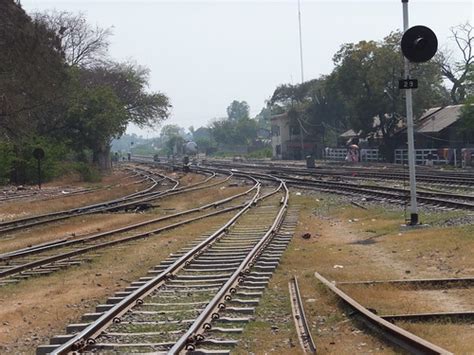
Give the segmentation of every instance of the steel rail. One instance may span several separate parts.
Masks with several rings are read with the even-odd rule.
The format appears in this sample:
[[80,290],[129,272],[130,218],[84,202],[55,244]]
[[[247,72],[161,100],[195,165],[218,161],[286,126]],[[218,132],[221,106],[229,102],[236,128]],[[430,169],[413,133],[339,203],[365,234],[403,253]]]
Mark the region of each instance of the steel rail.
[[[338,183],[309,181],[303,179],[291,178],[284,178],[290,185],[299,186],[305,186],[322,189],[330,190],[333,192],[341,192],[348,191],[351,193],[368,195],[404,201],[408,201],[410,197],[407,195],[405,190],[399,190],[400,193],[385,191],[381,191],[377,189],[371,189],[371,187],[360,187],[356,185]],[[437,206],[441,205],[452,208],[468,210],[474,210],[474,204],[451,200],[447,200],[429,197],[424,197],[418,191],[417,196],[418,201],[433,206]]]
[[[140,192],[139,200],[128,202],[123,202],[125,198],[135,197],[137,193],[123,197],[119,199],[98,204],[81,207],[70,210],[56,212],[48,214],[33,216],[22,219],[18,219],[13,221],[5,222],[5,224],[13,224],[2,229],[2,225],[0,223],[0,233],[47,223],[69,218],[76,216],[123,209],[165,197],[170,195],[214,186],[215,184],[200,187],[197,185],[203,185],[216,176],[215,173],[203,181],[178,188],[179,184],[179,181],[173,179],[155,172],[153,173],[163,177],[161,180],[167,179],[171,181],[175,184],[172,188],[164,191],[150,193],[148,197],[142,197],[149,192],[144,193]],[[216,183],[217,184],[221,184],[228,180],[232,176],[228,176],[226,180]],[[36,220],[39,218],[43,218],[45,217],[52,217],[44,220]],[[17,223],[26,222],[30,219],[31,223],[15,224]],[[112,205],[115,203],[120,203],[117,205]]]
[[[284,176],[286,177],[279,176],[282,178],[289,179],[287,180],[295,179],[299,181],[305,181],[317,183],[321,182],[331,184],[337,186],[343,185],[344,186],[352,186],[361,188],[365,189],[385,191],[391,191],[395,193],[406,193],[406,190],[401,189],[387,186],[364,185],[362,184],[352,184],[344,183],[329,181],[325,181],[309,180],[300,178],[296,178],[291,176]],[[472,202],[474,202],[474,195],[462,195],[444,192],[436,192],[418,191],[417,196],[421,197],[432,198],[436,198],[441,197],[445,198],[462,200]]]
[[[86,241],[91,241],[102,237],[120,232],[123,232],[154,223],[188,214],[201,211],[211,207],[215,207],[247,194],[252,190],[250,189],[243,192],[217,201],[184,211],[179,212],[174,214],[160,217],[142,222],[129,225],[108,231],[103,232],[72,240],[68,239],[62,239],[51,242],[48,242],[2,254],[0,254],[0,261],[8,260],[37,252],[41,252],[63,246],[70,245]],[[231,174],[225,181],[227,181],[233,175]],[[189,189],[185,192],[191,191]]]
[[[213,208],[243,196],[251,192],[256,186],[238,194],[191,209],[166,216],[161,217],[105,232],[99,233],[86,237],[74,240],[64,240],[56,244],[50,244],[42,245],[32,250],[24,249],[18,251],[0,255],[0,261],[7,261],[28,255],[40,253],[46,251],[92,241],[102,238],[106,236],[127,231],[155,223],[202,211],[209,208]],[[4,270],[0,270],[0,279],[13,275],[26,270],[33,269],[40,266],[47,265],[60,260],[65,259],[102,248],[112,246],[117,244],[147,237],[153,234],[157,234],[173,228],[202,219],[229,212],[242,206],[238,205],[189,219],[156,229],[120,239],[99,244],[61,254],[48,257],[8,269]]]
[[305,313],[302,299],[300,293],[297,277],[294,275],[288,284],[290,297],[293,316],[294,321],[301,347],[305,353],[316,354],[317,350],[316,346],[311,334],[311,330],[308,325]]
[[256,260],[263,252],[265,248],[271,241],[273,237],[277,232],[284,218],[288,205],[289,191],[282,180],[274,178],[281,183],[279,189],[274,191],[274,193],[283,188],[285,192],[284,198],[281,202],[281,207],[272,225],[261,239],[252,249],[226,282],[217,293],[183,335],[176,341],[174,345],[168,352],[168,354],[178,354],[183,350],[195,350],[196,345],[201,341],[205,339],[203,332],[212,328],[211,321],[219,318],[218,311],[225,309],[225,301],[231,300],[233,294],[240,283],[244,282],[245,276],[250,273],[250,268],[255,264]]
[[[1,233],[18,229],[46,223],[59,220],[65,219],[75,215],[82,215],[84,214],[102,211],[104,209],[111,209],[110,205],[122,202],[129,198],[131,196],[127,195],[120,198],[96,204],[73,208],[72,209],[43,214],[2,222],[0,222],[0,233]],[[162,175],[161,181],[165,179],[171,179]],[[148,187],[143,190],[146,194],[149,189]],[[131,197],[135,197],[136,193],[130,195],[134,195]],[[175,179],[174,182],[180,184]],[[41,218],[46,218],[45,220],[41,220]],[[156,178],[153,182],[157,182]],[[98,211],[93,209],[100,209]],[[103,209],[99,208],[103,206]]]
[[72,240],[68,239],[62,239],[51,242],[48,242],[2,254],[0,254],[0,262],[35,253],[41,252],[68,245],[91,241],[105,236],[127,231],[151,224],[163,221],[169,219],[204,210],[208,208],[215,207],[233,200],[249,193],[251,189],[243,192],[217,201],[194,208],[176,213],[129,225],[108,231],[103,232]]
[[17,266],[13,268],[2,271],[0,271],[0,279],[19,273],[23,271],[46,265],[93,251],[140,239],[161,233],[196,221],[232,211],[241,208],[246,204],[241,204],[216,211],[182,221],[174,223],[142,233],[114,240],[101,243],[64,253],[48,257]]
[[[362,187],[358,185],[352,184],[323,181],[314,181],[293,177],[274,175],[285,181],[290,185],[304,188],[305,187],[323,190],[327,190],[336,193],[340,193],[349,192],[353,194],[361,194],[405,201],[409,199],[409,196],[407,195],[405,190],[399,190],[400,194],[393,192],[373,190],[371,186],[366,186]],[[453,200],[446,200],[427,197],[422,197],[422,193],[418,196],[418,200],[423,203],[435,206],[443,205],[452,208],[470,210],[474,210],[474,204],[466,203]],[[257,173],[246,170],[242,170],[243,173],[251,174],[254,176],[264,176],[264,174]]]
[[71,351],[79,350],[89,344],[94,343],[94,338],[98,336],[108,325],[115,321],[120,321],[120,317],[136,304],[142,302],[142,299],[159,287],[167,280],[173,277],[174,274],[196,257],[200,255],[207,247],[215,241],[249,209],[251,208],[260,191],[260,183],[252,177],[248,177],[256,183],[252,190],[256,190],[256,192],[249,202],[220,228],[210,236],[180,257],[157,276],[148,281],[107,311],[91,324],[72,338],[50,353],[55,355],[62,354],[66,354]]
[[353,281],[347,281],[337,282],[337,285],[371,285],[385,285],[389,284],[397,286],[399,285],[406,286],[414,286],[418,288],[421,287],[425,288],[428,287],[430,288],[435,287],[465,287],[474,285],[474,277],[461,277],[459,278],[436,278],[414,279],[406,279],[384,280]]
[[[0,196],[0,203],[5,202],[10,202],[13,200],[18,200],[27,198],[32,197],[39,197],[33,201],[37,202],[38,201],[45,201],[54,199],[67,197],[80,195],[84,195],[102,190],[108,189],[114,187],[120,186],[120,184],[114,184],[101,187],[89,188],[83,188],[67,192],[62,192],[62,194],[59,194],[54,191],[42,190],[24,191],[19,193],[15,192],[8,192],[8,190],[0,191],[0,193],[4,192],[4,196]],[[134,182],[130,184],[126,184],[122,186],[125,186],[133,184],[142,183],[148,179],[143,179]],[[122,180],[127,179],[140,175],[137,174],[133,175],[128,175],[120,179]],[[49,195],[44,195],[41,193],[54,193]],[[124,170],[130,170],[128,167]]]
[[[256,164],[234,163],[236,162],[205,160],[209,165],[222,166],[229,168],[235,167],[240,168],[263,169],[277,169],[283,172],[287,172],[296,173],[301,175],[345,177],[350,176],[355,173],[360,178],[382,178],[390,180],[404,180],[408,177],[405,172],[400,170],[393,172],[380,171],[375,171],[375,169],[359,168],[352,167],[348,169],[344,167],[332,168],[325,168],[319,167],[315,169],[308,169],[303,166],[298,166],[290,167],[279,164],[264,164],[260,163]],[[430,174],[417,172],[417,180],[432,183],[446,182],[451,184],[456,183],[466,186],[472,186],[474,183],[474,177],[468,173],[460,174],[444,173],[440,171],[435,171],[434,174]]]
[[381,332],[386,339],[406,350],[414,354],[440,354],[446,355],[448,354],[453,354],[447,350],[442,348],[403,329],[381,318],[357,302],[318,273],[315,271],[315,277],[333,292],[341,299],[352,308],[356,310],[362,321],[371,328],[373,328]]
[[441,321],[439,320],[445,321],[447,320],[451,322],[458,321],[465,321],[472,322],[474,319],[474,311],[459,311],[455,312],[436,312],[424,313],[402,314],[380,315],[380,317],[388,321],[392,322],[397,321],[420,322]]

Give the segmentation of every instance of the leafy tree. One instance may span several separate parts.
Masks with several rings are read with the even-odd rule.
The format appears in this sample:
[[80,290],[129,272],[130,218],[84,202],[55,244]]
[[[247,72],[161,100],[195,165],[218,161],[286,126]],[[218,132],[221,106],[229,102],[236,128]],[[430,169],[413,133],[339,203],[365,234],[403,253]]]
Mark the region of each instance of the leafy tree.
[[129,123],[133,123],[141,127],[152,127],[159,124],[168,117],[170,108],[172,107],[167,96],[162,93],[156,92],[147,92],[150,71],[144,67],[130,62],[120,63],[109,62],[80,71],[80,80],[82,85],[86,88],[105,86],[110,87],[116,94],[127,113]]
[[461,111],[461,115],[459,125],[459,132],[463,137],[466,142],[474,142],[473,135],[474,137],[474,96],[470,96],[467,100]]
[[347,112],[345,103],[340,94],[339,89],[333,75],[328,75],[296,85],[282,85],[276,88],[268,104],[273,114],[277,114],[287,112],[290,119],[290,125],[296,126],[300,128],[300,133],[314,140],[315,138],[321,140],[323,144],[328,144],[328,138],[334,136],[336,132],[341,132],[347,129]]
[[161,131],[160,136],[164,145],[167,154],[174,154],[179,152],[181,148],[185,141],[184,136],[184,129],[179,126],[175,124],[170,124],[162,127]]
[[61,53],[61,49],[54,33],[41,24],[35,24],[17,4],[10,0],[0,1],[0,123],[0,138],[18,143],[26,135],[34,134],[38,126],[58,111],[62,104],[66,82],[66,71]]
[[250,110],[249,106],[246,101],[242,101],[240,102],[236,100],[234,100],[227,108],[227,113],[228,117],[230,120],[237,121],[241,119],[248,119],[249,117],[249,110]]
[[242,119],[235,121],[228,119],[222,119],[214,121],[211,125],[211,137],[218,143],[229,145],[249,145],[257,136],[257,121],[247,118],[242,118]]
[[80,90],[69,104],[67,114],[66,125],[71,144],[79,151],[89,147],[93,152],[93,160],[101,169],[106,170],[110,168],[110,146],[113,138],[117,138],[124,133],[128,123],[128,115],[116,94],[110,87],[97,87],[86,90]]
[[[361,131],[366,135],[372,135],[381,134],[383,141],[382,149],[387,159],[391,160],[393,156],[392,152],[395,146],[394,134],[400,126],[401,116],[398,112],[404,112],[404,103],[401,91],[396,89],[396,82],[398,78],[403,77],[403,58],[400,52],[400,33],[394,32],[380,42],[370,41],[364,41],[354,44],[344,44],[334,57],[335,68],[333,72],[335,83],[342,97],[346,103],[350,125],[357,132]],[[433,61],[413,66],[412,75],[419,80],[419,89],[413,91],[415,115],[420,114],[423,110],[447,102],[447,93],[442,84],[442,79],[439,71]]]

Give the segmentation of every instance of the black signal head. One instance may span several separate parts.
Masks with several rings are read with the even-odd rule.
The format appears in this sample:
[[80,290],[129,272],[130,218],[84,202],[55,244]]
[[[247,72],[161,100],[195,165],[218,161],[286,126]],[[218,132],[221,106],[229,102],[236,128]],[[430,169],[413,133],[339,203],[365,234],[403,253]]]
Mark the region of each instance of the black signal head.
[[438,47],[438,42],[435,34],[429,27],[419,25],[418,26],[414,26],[405,31],[401,41],[401,47],[403,55],[412,62],[419,63],[429,61],[435,54]]

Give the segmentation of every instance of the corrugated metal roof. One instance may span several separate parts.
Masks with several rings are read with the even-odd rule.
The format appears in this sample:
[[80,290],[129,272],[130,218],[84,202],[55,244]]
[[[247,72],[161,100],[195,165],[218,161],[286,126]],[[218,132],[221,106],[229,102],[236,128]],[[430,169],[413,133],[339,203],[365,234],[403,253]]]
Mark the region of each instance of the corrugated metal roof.
[[416,128],[416,133],[437,133],[441,131],[454,123],[458,120],[460,115],[460,111],[463,105],[454,105],[450,106],[447,106],[439,110],[431,109],[428,111],[434,110],[431,114],[427,115],[426,114],[421,117],[418,124]]
[[444,107],[435,107],[427,110],[417,119],[416,120],[417,123],[421,123],[422,122],[429,116],[438,111],[442,109]]
[[355,137],[359,134],[357,134],[351,129],[341,134],[339,137]]

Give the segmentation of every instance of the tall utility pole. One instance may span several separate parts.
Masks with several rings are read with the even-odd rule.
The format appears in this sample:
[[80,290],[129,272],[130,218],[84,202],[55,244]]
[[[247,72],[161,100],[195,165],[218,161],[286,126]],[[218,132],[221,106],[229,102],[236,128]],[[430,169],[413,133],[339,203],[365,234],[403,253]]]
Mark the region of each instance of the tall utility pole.
[[299,33],[299,41],[300,55],[300,59],[301,79],[301,83],[305,82],[304,81],[304,77],[303,60],[303,56],[302,37],[301,18],[301,11],[300,0],[298,0],[298,13]]
[[[298,0],[298,13],[299,35],[299,39],[300,59],[301,81],[302,84],[304,81],[303,57],[302,38],[301,17],[301,11],[300,0]],[[301,157],[302,161],[305,157],[304,156],[304,138],[303,125],[300,119],[298,117],[297,119],[300,126],[300,139]]]
[[[413,118],[412,95],[412,89],[410,88],[406,90],[406,106],[407,118],[408,152],[409,173],[410,183],[410,225],[414,225],[418,224],[418,212],[416,194],[415,150],[414,145],[414,125]],[[408,0],[402,0],[403,12],[403,27],[404,31],[407,31],[409,27],[408,6]],[[404,61],[404,68],[406,79],[410,79],[410,62],[405,56]]]

